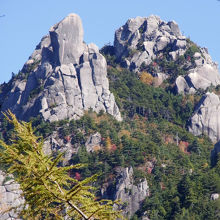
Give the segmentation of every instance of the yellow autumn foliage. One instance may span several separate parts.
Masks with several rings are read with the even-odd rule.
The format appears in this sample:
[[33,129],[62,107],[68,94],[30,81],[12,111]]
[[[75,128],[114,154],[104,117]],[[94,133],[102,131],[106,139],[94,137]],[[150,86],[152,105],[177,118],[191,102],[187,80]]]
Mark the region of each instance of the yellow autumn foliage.
[[143,71],[140,77],[140,80],[144,83],[148,85],[152,85],[154,78],[152,75],[144,71],[144,73]]
[[62,154],[60,154],[55,158],[51,155],[46,155],[43,150],[43,140],[39,137],[35,136],[31,123],[23,122],[19,122],[13,113],[9,111],[5,116],[8,121],[11,122],[14,127],[15,137],[9,145],[2,140],[0,140],[0,164],[4,164],[7,168],[7,173],[13,174],[17,183],[19,183],[25,199],[25,203],[22,210],[17,209],[21,206],[13,207],[13,210],[23,219],[29,219],[38,220],[42,219],[49,220],[49,219],[60,220],[66,219],[66,217],[76,220],[86,219],[89,220],[94,219],[107,220],[124,219],[119,212],[112,209],[115,202],[108,200],[97,200],[94,193],[96,189],[90,184],[97,180],[97,174],[80,181],[69,176],[69,171],[73,169],[78,169],[83,166],[79,164],[63,167],[58,166],[58,165],[62,159]]

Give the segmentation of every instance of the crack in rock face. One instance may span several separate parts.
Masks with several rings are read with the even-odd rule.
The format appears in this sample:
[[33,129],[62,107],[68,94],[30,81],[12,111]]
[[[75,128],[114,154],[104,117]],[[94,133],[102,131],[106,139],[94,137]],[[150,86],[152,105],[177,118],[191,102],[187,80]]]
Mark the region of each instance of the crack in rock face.
[[4,100],[2,103],[1,111],[5,111],[9,108],[19,119],[26,120],[41,115],[43,119],[51,122],[68,118],[71,119],[79,119],[84,113],[84,111],[91,109],[97,113],[101,110],[110,114],[118,121],[122,120],[121,115],[115,101],[114,96],[109,90],[109,82],[107,76],[107,66],[105,58],[100,54],[97,46],[92,43],[88,45],[83,42],[83,29],[81,20],[79,16],[75,14],[70,14],[57,24],[50,28],[49,35],[43,37],[39,44],[16,78],[11,81],[10,88],[4,95]]

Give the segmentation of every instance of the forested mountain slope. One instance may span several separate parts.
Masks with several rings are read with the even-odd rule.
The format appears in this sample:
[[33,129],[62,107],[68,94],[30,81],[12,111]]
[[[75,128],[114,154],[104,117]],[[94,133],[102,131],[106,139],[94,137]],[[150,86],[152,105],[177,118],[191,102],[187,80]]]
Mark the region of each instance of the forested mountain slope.
[[[81,22],[77,15],[70,15],[58,24],[52,27],[48,36],[44,37],[19,74],[13,77],[8,83],[1,85],[1,112],[10,109],[22,120],[31,120],[36,130],[36,135],[41,135],[45,138],[44,148],[46,153],[56,155],[57,152],[64,152],[63,166],[71,164],[81,163],[88,164],[82,170],[74,171],[71,175],[80,180],[95,173],[102,173],[96,184],[99,189],[97,193],[97,198],[121,199],[122,203],[118,208],[123,210],[123,215],[131,219],[220,219],[220,205],[219,200],[212,200],[220,191],[220,163],[218,159],[219,143],[217,143],[210,159],[214,144],[220,139],[218,115],[219,90],[220,78],[217,66],[211,59],[206,48],[200,47],[181,34],[178,26],[174,21],[166,22],[155,16],[144,18],[129,19],[127,23],[116,31],[114,45],[106,45],[99,51],[94,44],[87,45],[83,42],[82,35]],[[1,138],[9,142],[14,133],[12,128],[2,116],[0,131]]]

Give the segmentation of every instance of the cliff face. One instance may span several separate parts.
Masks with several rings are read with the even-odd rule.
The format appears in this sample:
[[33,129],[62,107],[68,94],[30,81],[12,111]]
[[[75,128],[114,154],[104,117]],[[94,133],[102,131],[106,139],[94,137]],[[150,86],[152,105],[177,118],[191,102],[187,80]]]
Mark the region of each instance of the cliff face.
[[104,185],[102,189],[102,197],[120,201],[120,205],[114,205],[114,209],[118,209],[123,211],[123,216],[125,216],[129,218],[134,215],[137,210],[141,207],[142,203],[146,198],[150,196],[150,192],[148,183],[146,179],[141,180],[140,182],[135,184],[134,177],[134,172],[132,167],[128,167],[124,168],[117,168],[119,169],[117,172],[117,177],[114,184],[110,184]]
[[211,93],[207,92],[201,99],[196,108],[193,116],[191,117],[190,122],[189,131],[193,133],[193,134],[197,136],[198,135],[205,134],[209,136],[212,141],[212,142],[216,143],[220,138],[220,119],[219,115],[220,111],[220,101],[218,95]]
[[83,41],[83,29],[81,20],[77,14],[71,14],[50,29],[49,35],[43,37],[40,43],[24,66],[21,72],[15,77],[4,91],[1,112],[10,109],[21,119],[27,120],[31,117],[36,116],[40,114],[44,120],[53,121],[59,120],[67,118],[72,119],[78,118],[84,114],[84,111],[90,108],[97,112],[101,110],[114,116],[117,120],[121,120],[120,112],[115,102],[114,96],[109,90],[109,83],[107,77],[106,61],[104,57],[100,54],[97,46],[93,43],[86,45]]
[[141,206],[141,204],[144,200],[144,199],[150,195],[149,187],[146,179],[136,185],[134,183],[133,172],[133,168],[131,167],[123,169],[117,179],[116,188],[115,192],[114,199],[117,200],[121,201],[125,206],[123,210],[125,216],[131,217]]

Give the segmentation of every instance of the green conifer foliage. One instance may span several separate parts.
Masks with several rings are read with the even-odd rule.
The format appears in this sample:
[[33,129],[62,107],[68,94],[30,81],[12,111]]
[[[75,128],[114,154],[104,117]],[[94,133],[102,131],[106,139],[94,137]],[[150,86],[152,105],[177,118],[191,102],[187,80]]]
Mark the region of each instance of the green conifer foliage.
[[19,122],[14,115],[10,111],[5,115],[7,120],[13,124],[16,135],[15,139],[10,141],[13,143],[10,146],[0,139],[0,144],[3,150],[0,151],[0,163],[1,163],[8,167],[7,172],[14,175],[15,179],[20,185],[26,202],[23,206],[24,207],[20,214],[23,219],[64,219],[65,216],[69,216],[69,219],[116,219],[120,217],[120,214],[112,209],[113,202],[109,200],[97,200],[93,192],[94,188],[88,184],[96,181],[97,175],[95,175],[82,181],[79,181],[69,176],[68,171],[72,169],[77,169],[81,167],[81,165],[76,165],[65,167],[57,166],[62,158],[61,154],[54,158],[51,156],[45,155],[43,151],[43,139],[35,136],[31,124],[26,122]]

